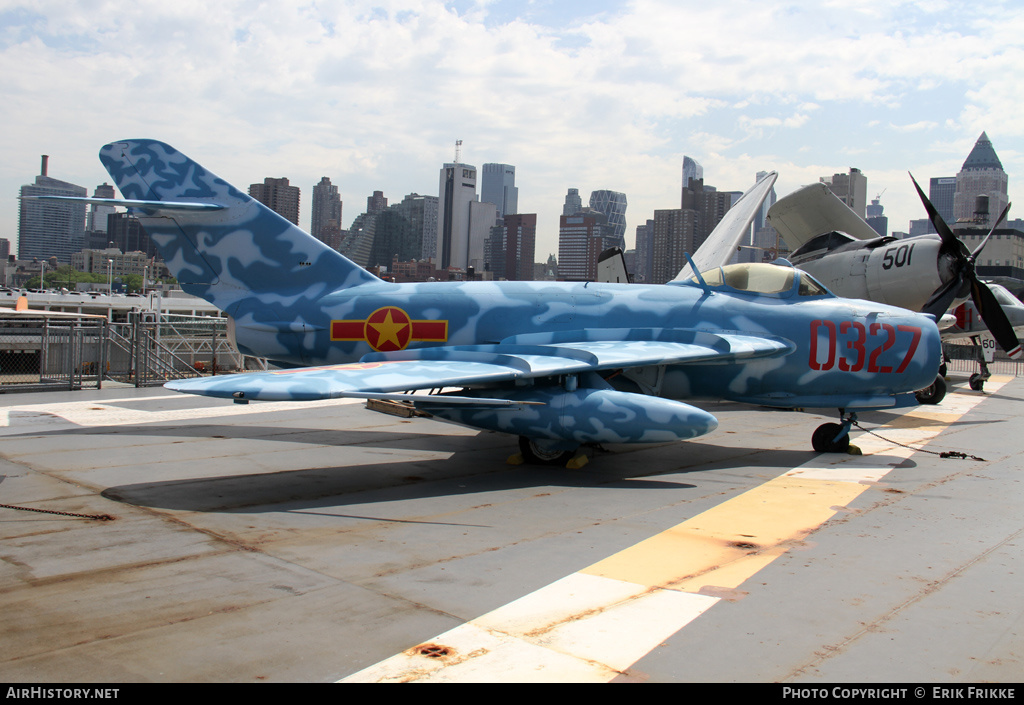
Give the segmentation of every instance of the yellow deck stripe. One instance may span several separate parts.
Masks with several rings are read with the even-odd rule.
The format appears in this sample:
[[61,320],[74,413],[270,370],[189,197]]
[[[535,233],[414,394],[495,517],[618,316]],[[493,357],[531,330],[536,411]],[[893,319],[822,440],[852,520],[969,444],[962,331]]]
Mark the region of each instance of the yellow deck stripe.
[[[626,669],[823,524],[914,451],[866,434],[856,438],[864,456],[822,456],[595,564],[468,623],[440,635],[431,641],[449,649],[441,658],[424,657],[416,647],[345,678],[342,682],[424,681],[545,682],[608,682]],[[940,409],[917,406],[882,432],[889,439],[910,445],[925,444],[985,398],[982,394],[949,394]],[[994,376],[986,385],[991,394],[1010,379]]]

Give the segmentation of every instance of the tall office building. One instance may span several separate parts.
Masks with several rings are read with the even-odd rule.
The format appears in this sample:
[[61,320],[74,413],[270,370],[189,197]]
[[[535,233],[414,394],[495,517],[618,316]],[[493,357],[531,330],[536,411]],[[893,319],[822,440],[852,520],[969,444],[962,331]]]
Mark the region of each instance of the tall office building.
[[641,283],[651,282],[651,274],[653,263],[653,251],[654,221],[649,219],[643,225],[638,225],[636,230],[634,270],[631,272],[634,282]]
[[473,166],[460,163],[446,163],[441,170],[439,180],[438,222],[436,256],[435,260],[440,270],[454,267],[465,270],[471,267],[484,271],[484,244],[497,220],[497,205],[479,202],[476,193],[477,169]]
[[956,178],[956,191],[954,197],[954,221],[960,223],[969,223],[977,227],[990,228],[995,224],[995,220],[1009,201],[1008,196],[1008,177],[986,133],[983,132],[965,161]]
[[582,202],[577,188],[569,188],[566,195],[563,207],[563,216],[569,216],[574,215],[582,210]]
[[682,188],[685,189],[689,187],[689,183],[691,179],[695,181],[699,180],[702,181],[704,177],[703,167],[695,160],[688,156],[684,156],[682,170]]
[[436,246],[438,207],[438,197],[413,193],[405,196],[401,202],[389,206],[388,211],[395,211],[408,221],[419,249],[419,250],[407,258],[420,260],[433,259],[436,255]]
[[[313,188],[312,193],[311,223],[310,234],[328,244],[341,226],[343,205],[337,186],[333,185],[328,177],[324,176]],[[330,232],[323,231],[330,226]],[[331,221],[335,222],[331,226]]]
[[613,228],[616,241],[612,246],[617,246],[624,250],[626,249],[625,240],[627,198],[624,193],[607,190],[598,190],[592,192],[590,199],[590,207],[605,214],[609,226]]
[[488,245],[488,265],[495,279],[506,279],[512,281],[530,281],[534,279],[534,266],[537,214],[507,214],[492,230]]
[[482,172],[480,201],[487,203],[493,203],[497,208],[497,215],[499,219],[509,214],[516,214],[518,206],[518,189],[515,185],[515,167],[507,164],[485,163]]
[[106,233],[106,239],[109,244],[119,249],[122,253],[143,252],[150,258],[159,257],[158,249],[145,230],[141,225],[137,217],[125,212],[113,213],[108,216],[108,225]]
[[697,242],[700,234],[701,216],[699,210],[691,208],[656,210],[653,218],[651,245],[652,251],[650,275],[647,281],[654,284],[663,284],[674,279],[687,263],[686,254],[695,252],[699,246]]
[[367,198],[367,213],[376,213],[383,212],[388,206],[388,201],[381,191],[374,191],[372,195]]
[[600,253],[609,248],[618,245],[619,239],[604,213],[588,208],[573,215],[560,217],[558,264],[558,278],[567,281],[594,281],[597,277],[597,264]]
[[[696,211],[696,216],[693,225],[692,243],[688,243],[692,249],[687,250],[691,255],[699,248],[738,198],[737,192],[718,191],[715,187],[704,184],[703,180],[690,180],[687,187],[682,188],[681,209]],[[660,257],[656,250],[654,258]]]
[[374,243],[369,264],[391,267],[394,262],[409,262],[414,260],[429,259],[435,255],[431,251],[429,257],[423,258],[425,246],[424,242],[429,236],[432,247],[435,241],[437,226],[437,196],[423,196],[414,193],[408,195],[399,203],[393,204],[376,215]]
[[438,230],[438,218],[439,198],[435,196],[413,193],[405,196],[402,202],[391,207],[399,207],[413,225],[414,229],[420,232],[421,250],[417,258],[421,260],[433,260],[436,256],[436,246]]
[[880,199],[876,198],[872,200],[870,205],[866,207],[866,223],[881,236],[885,237],[888,233],[888,220],[884,214],[884,208],[880,203]]
[[[18,258],[26,260],[55,258],[62,263],[69,263],[72,253],[80,251],[83,245],[86,215],[86,204],[50,202],[34,200],[19,200],[19,233]],[[48,156],[43,155],[41,165],[41,172],[36,178],[34,184],[22,186],[20,192],[21,197],[51,195],[84,197],[88,195],[87,188],[56,179],[48,176]]]
[[[87,216],[86,230],[90,232],[106,232],[107,228],[107,216],[115,212],[115,208],[108,205],[94,204],[90,206]],[[116,195],[114,187],[105,182],[95,188],[93,198],[101,198],[114,199]]]
[[829,177],[821,177],[820,182],[825,183],[836,197],[842,201],[864,220],[866,216],[867,196],[867,178],[858,168],[851,168],[847,174],[835,174]]
[[370,266],[382,266],[390,269],[394,262],[410,261],[419,258],[422,248],[422,230],[418,231],[412,222],[397,205],[376,213],[376,230],[369,263]]
[[[945,177],[931,178],[929,185],[929,199],[944,221],[951,225],[955,223],[954,210],[954,203],[956,190],[957,178],[953,177]],[[937,233],[929,218],[924,218],[927,224],[926,233]]]
[[267,177],[262,184],[251,184],[249,188],[249,195],[294,224],[298,226],[300,191],[299,187],[291,186],[287,178],[275,178]]
[[362,267],[370,267],[370,259],[373,253],[374,240],[376,235],[377,213],[362,213],[354,219],[348,230],[344,232],[337,250],[353,262]]

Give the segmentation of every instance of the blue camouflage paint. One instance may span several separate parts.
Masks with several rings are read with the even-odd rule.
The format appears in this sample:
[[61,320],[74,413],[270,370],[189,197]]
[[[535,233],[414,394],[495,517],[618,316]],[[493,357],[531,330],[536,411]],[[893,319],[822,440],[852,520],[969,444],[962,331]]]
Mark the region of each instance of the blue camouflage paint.
[[[125,198],[166,203],[133,209],[185,290],[206,299],[230,315],[239,350],[289,365],[336,366],[323,369],[232,376],[168,384],[181,391],[227,397],[241,393],[247,399],[309,399],[454,386],[467,388],[463,396],[545,402],[545,408],[529,405],[495,408],[462,404],[439,408],[436,400],[427,401],[437,415],[468,425],[546,439],[637,442],[691,437],[714,429],[714,417],[689,405],[668,400],[714,398],[778,406],[875,408],[895,405],[898,396],[931,385],[938,368],[940,348],[937,328],[931,319],[898,308],[818,294],[801,295],[801,273],[794,271],[791,287],[768,295],[688,283],[659,285],[540,282],[443,282],[399,284],[383,282],[167,145],[151,140],[129,140],[104,146],[99,156]],[[331,340],[332,321],[361,322],[383,307],[397,307],[412,320],[448,322],[446,342],[411,341],[401,352],[375,352],[367,340]],[[216,211],[174,208],[174,201],[223,205]],[[376,364],[338,366],[363,360]]]

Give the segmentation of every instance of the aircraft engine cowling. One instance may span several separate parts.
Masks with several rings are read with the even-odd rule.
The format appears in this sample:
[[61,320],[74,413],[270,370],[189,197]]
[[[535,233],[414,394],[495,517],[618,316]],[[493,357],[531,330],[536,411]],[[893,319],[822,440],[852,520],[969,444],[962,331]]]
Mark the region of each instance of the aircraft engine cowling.
[[867,281],[868,299],[913,310],[920,311],[935,290],[951,278],[947,265],[939,255],[941,243],[938,239],[916,239],[912,241],[896,241],[872,250],[867,268]]
[[509,433],[536,439],[568,441],[579,443],[651,443],[690,439],[708,433],[718,427],[717,419],[705,411],[678,401],[609,389],[578,389],[570,392],[560,388],[525,390],[507,393],[495,393],[495,389],[481,390],[476,394],[485,398],[500,398],[533,403],[507,407],[445,406],[443,402],[416,402],[417,407],[437,417],[470,427]]

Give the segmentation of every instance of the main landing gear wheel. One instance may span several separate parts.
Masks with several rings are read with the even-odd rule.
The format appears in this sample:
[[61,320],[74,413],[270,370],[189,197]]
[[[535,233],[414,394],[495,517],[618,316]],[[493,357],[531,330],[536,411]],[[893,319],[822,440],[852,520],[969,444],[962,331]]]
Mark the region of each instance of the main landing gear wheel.
[[919,403],[924,404],[937,404],[944,398],[946,391],[946,382],[941,375],[936,377],[932,385],[927,388],[917,391],[915,395]]
[[562,450],[556,449],[548,450],[541,447],[533,440],[524,436],[519,436],[519,446],[524,459],[528,463],[536,465],[544,465],[565,466],[574,456],[577,450]]

